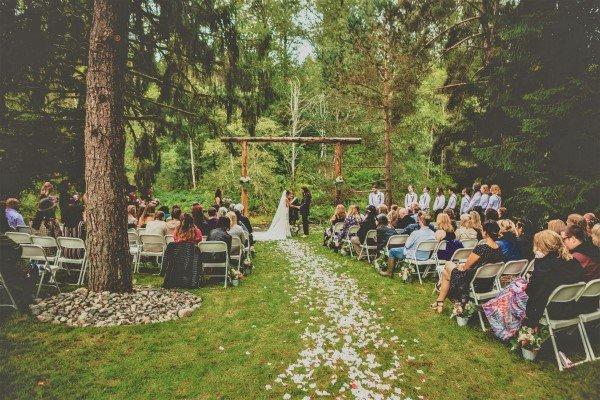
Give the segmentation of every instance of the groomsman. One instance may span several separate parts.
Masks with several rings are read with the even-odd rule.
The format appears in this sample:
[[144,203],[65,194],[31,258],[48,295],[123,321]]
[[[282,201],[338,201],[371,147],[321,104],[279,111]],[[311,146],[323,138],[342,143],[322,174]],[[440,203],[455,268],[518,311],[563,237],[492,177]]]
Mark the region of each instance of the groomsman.
[[490,196],[489,185],[485,184],[481,186],[481,196],[479,201],[479,205],[482,209],[484,212],[487,208]]
[[301,203],[299,207],[299,211],[301,215],[303,228],[303,236],[307,236],[309,233],[309,216],[311,203],[312,199],[312,195],[310,191],[307,186],[302,186],[301,190],[303,195]]
[[418,201],[418,196],[414,189],[413,185],[409,185],[408,188],[408,193],[405,195],[404,206],[406,209],[410,209],[413,203],[417,203]]
[[469,206],[471,199],[471,189],[465,188],[464,188],[461,193],[462,196],[460,209],[459,214],[461,215],[469,212]]
[[378,210],[380,206],[384,204],[384,200],[385,200],[384,194],[380,191],[376,185],[372,185],[372,191],[369,196],[369,205],[374,206]]
[[471,198],[468,211],[472,211],[476,206],[479,206],[479,204],[481,196],[481,185],[474,183],[473,186],[473,195]]
[[447,206],[448,209],[455,210],[457,205],[457,196],[452,188],[450,188],[448,189],[449,193],[449,196]]
[[423,192],[419,199],[419,205],[421,209],[421,211],[428,213],[429,211],[429,207],[431,199],[429,192],[429,188],[427,187],[428,186],[424,187]]

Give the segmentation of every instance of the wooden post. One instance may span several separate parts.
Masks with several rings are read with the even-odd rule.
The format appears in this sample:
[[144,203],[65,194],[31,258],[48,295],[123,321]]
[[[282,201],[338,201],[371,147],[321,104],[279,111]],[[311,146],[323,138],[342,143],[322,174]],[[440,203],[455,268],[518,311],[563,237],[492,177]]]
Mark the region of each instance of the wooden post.
[[196,185],[195,166],[194,155],[192,139],[190,135],[189,139],[189,143],[190,157],[191,167],[192,183],[193,189],[196,189]]
[[[334,149],[334,180],[342,176],[342,142],[336,142]],[[341,185],[335,184],[335,190],[334,197],[336,205],[340,203],[341,199]]]
[[[248,141],[241,141],[241,176],[244,177],[248,176]],[[248,190],[246,186],[242,184],[241,195],[241,200],[243,207],[243,215],[248,216],[249,211]]]

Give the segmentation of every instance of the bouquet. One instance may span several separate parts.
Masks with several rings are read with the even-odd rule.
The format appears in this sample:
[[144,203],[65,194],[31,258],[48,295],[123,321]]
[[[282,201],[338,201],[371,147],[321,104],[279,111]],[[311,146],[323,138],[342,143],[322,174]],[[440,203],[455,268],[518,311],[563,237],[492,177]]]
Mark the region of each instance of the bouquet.
[[244,276],[242,272],[236,269],[232,268],[228,270],[228,275],[230,280],[234,281],[235,280],[239,280],[243,278]]
[[477,312],[477,306],[472,300],[463,305],[461,302],[455,302],[452,313],[450,318],[459,317],[468,319],[472,316]]
[[334,181],[335,185],[339,186],[344,184],[344,180],[342,176],[337,176]]
[[382,251],[379,257],[374,260],[374,265],[376,269],[381,270],[386,270],[387,268],[388,257],[387,253],[388,252]]
[[251,178],[248,176],[241,176],[239,179],[240,184],[245,187],[247,187],[249,186],[251,182]]
[[403,264],[400,270],[400,275],[403,281],[407,283],[412,281],[413,274],[416,272],[415,268],[413,265],[404,263],[406,264]]
[[524,326],[523,325],[518,332],[517,336],[511,340],[511,350],[516,350],[520,348],[534,352],[538,351],[545,340],[549,337],[549,333],[548,329],[544,326],[540,326],[538,329]]

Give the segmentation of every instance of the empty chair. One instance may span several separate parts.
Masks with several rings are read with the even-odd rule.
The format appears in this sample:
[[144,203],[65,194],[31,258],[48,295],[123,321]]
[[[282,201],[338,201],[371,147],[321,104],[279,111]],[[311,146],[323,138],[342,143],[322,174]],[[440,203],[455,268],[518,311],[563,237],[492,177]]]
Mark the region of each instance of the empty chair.
[[[79,271],[79,275],[77,283],[79,285],[83,284],[87,267],[87,253],[84,241],[80,238],[64,237],[59,237],[56,239],[58,246],[58,251],[56,257],[56,263],[59,267],[64,269],[64,264],[75,264],[80,266],[79,269],[74,269],[75,271]],[[81,257],[73,258],[68,258],[64,256],[64,249],[75,249],[81,251],[72,253],[77,254],[81,254]]]
[[27,226],[21,226],[21,225],[16,227],[16,231],[22,233],[27,233],[31,235],[33,233],[31,227]]
[[227,287],[229,264],[229,257],[227,245],[225,242],[219,241],[205,241],[199,243],[198,246],[201,252],[202,268],[204,276],[209,278],[216,277],[218,278],[223,277],[224,281],[224,287]]
[[31,236],[32,244],[41,246],[44,249],[46,256],[51,263],[52,264],[56,264],[56,258],[58,254],[58,244],[55,237],[48,236]]
[[140,242],[139,253],[135,270],[139,272],[139,263],[142,256],[152,257],[161,258],[161,262],[159,263],[162,271],[162,260],[166,246],[165,242],[165,238],[161,235],[143,234],[143,233],[139,235]]
[[344,245],[349,247],[350,256],[353,256],[354,250],[353,246],[350,240],[353,236],[356,236],[359,229],[359,225],[354,225],[350,227],[349,227],[345,238],[341,239]]
[[502,277],[506,276],[515,278],[521,276],[528,266],[529,265],[529,261],[525,259],[520,260],[515,260],[507,262],[501,272],[498,276],[498,280],[497,284],[499,288],[503,287]]
[[584,288],[579,294],[577,298],[577,302],[587,302],[589,300],[591,304],[595,305],[589,312],[585,312],[579,315],[579,320],[580,328],[583,334],[588,351],[589,360],[594,361],[600,358],[600,354],[596,355],[585,324],[592,323],[596,325],[591,331],[596,333],[597,338],[599,329],[597,325],[600,321],[600,279],[594,279],[596,280],[589,281]]
[[[50,286],[55,287],[60,294],[60,289],[56,281],[56,271],[60,268],[56,265],[51,263],[47,257],[44,249],[41,245],[31,244],[22,244],[22,254],[20,258],[35,262],[41,272],[36,295],[38,298],[42,286]],[[50,273],[49,284],[44,284],[44,278],[46,273]]]
[[[358,260],[362,259],[364,254],[366,257],[368,262],[371,262],[371,253],[375,259],[376,255],[377,245],[376,243],[377,239],[377,234],[376,230],[369,230],[366,235],[364,241],[361,245],[361,250],[358,256]],[[374,244],[368,244],[372,242]]]
[[463,239],[461,240],[460,240],[463,245],[464,248],[474,248],[478,243],[477,239]]
[[552,303],[567,303],[576,300],[585,289],[586,285],[583,281],[575,284],[562,285],[556,288],[550,295],[546,304],[543,316],[539,323],[548,326],[551,340],[556,360],[560,371],[564,370],[564,367],[556,342],[555,332],[577,326],[581,338],[586,355],[586,359],[572,364],[577,365],[589,360],[590,356],[583,329],[579,316],[566,319],[551,319],[548,308]]
[[[484,302],[494,297],[499,293],[499,289],[497,285],[497,279],[499,275],[504,267],[504,263],[500,262],[501,263],[492,263],[483,265],[477,269],[469,285],[470,293],[470,297],[474,299],[475,304],[478,306]],[[484,291],[478,291],[476,284],[478,280],[487,280],[492,281],[490,290]],[[481,310],[478,308],[478,314],[482,330],[486,330]]]
[[406,258],[405,261],[410,265],[415,265],[415,267],[420,284],[422,284],[422,279],[426,274],[421,274],[420,267],[425,267],[424,272],[428,272],[430,267],[436,265],[436,256],[433,254],[439,243],[435,240],[424,240],[418,244],[415,252],[415,256],[418,254],[428,253],[428,257],[419,257],[423,259]]
[[5,235],[9,238],[15,242],[19,244],[31,244],[31,236],[29,233],[17,232],[6,232]]
[[232,237],[232,241],[229,259],[236,262],[239,270],[239,267],[240,269],[242,263],[243,253],[244,248],[242,243],[239,237],[233,236]]

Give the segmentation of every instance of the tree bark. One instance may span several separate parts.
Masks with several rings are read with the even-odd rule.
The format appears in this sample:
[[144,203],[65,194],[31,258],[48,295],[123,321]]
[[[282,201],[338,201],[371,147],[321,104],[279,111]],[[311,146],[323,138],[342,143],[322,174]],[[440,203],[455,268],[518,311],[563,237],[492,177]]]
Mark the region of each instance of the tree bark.
[[125,171],[124,159],[125,145],[125,138],[123,126],[123,94],[127,52],[127,29],[129,14],[129,2],[120,0],[94,0],[93,17],[90,39],[87,78],[85,137],[86,223],[89,279],[89,288],[94,291],[126,292],[132,290],[131,257],[129,251],[126,222]]

